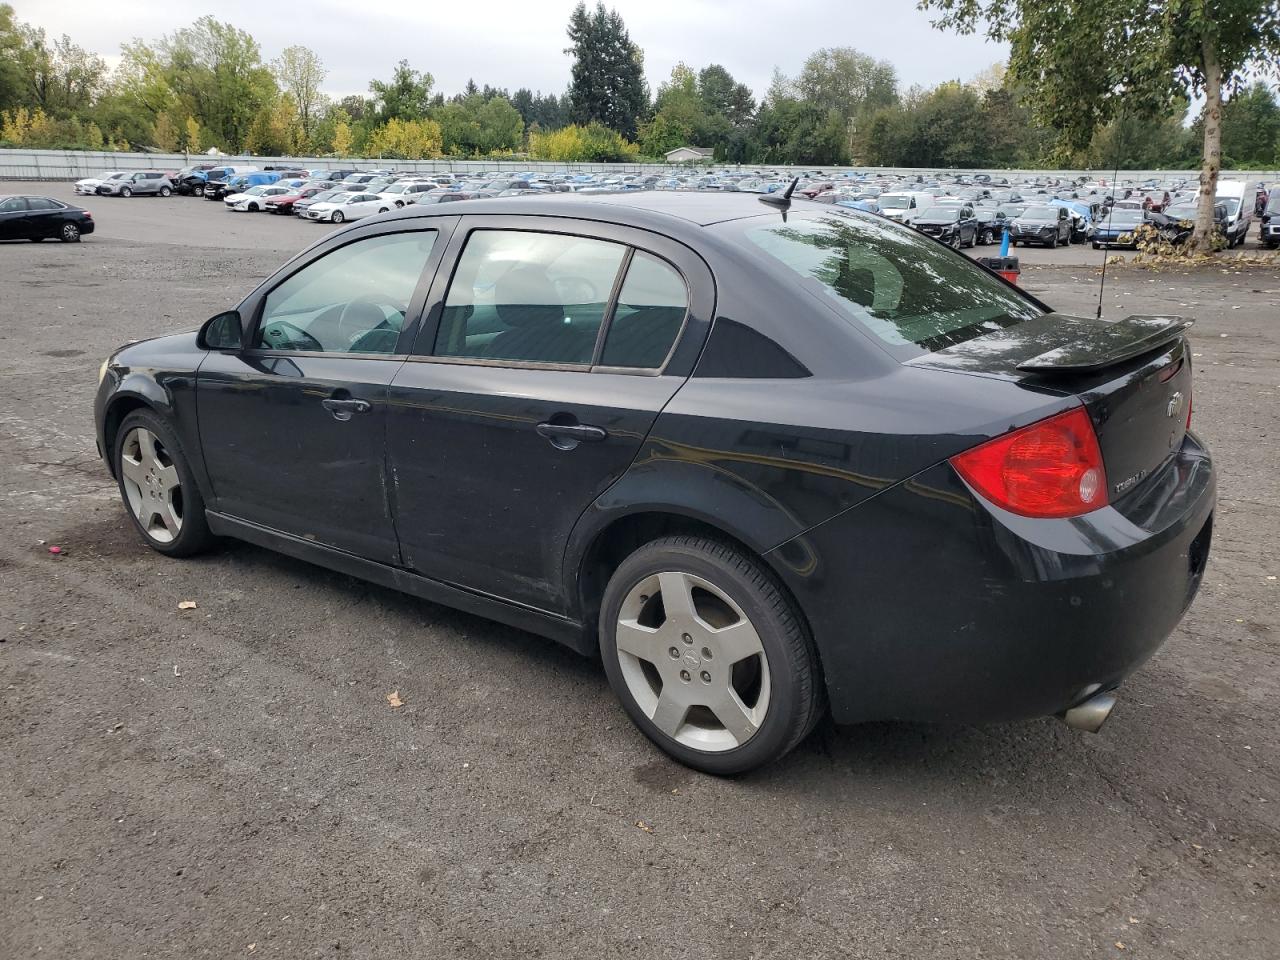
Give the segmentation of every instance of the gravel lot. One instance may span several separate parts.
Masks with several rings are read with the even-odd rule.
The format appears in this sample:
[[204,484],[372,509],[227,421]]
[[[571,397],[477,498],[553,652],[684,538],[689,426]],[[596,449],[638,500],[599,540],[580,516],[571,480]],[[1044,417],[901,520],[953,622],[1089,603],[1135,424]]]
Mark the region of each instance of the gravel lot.
[[[885,958],[1277,957],[1280,953],[1280,581],[1280,483],[1275,426],[1280,408],[1280,270],[1258,267],[1155,274],[1123,267],[1108,274],[1106,313],[1181,312],[1195,316],[1195,423],[1219,459],[1220,502],[1210,569],[1198,601],[1168,644],[1129,684],[1103,733],[1083,736],[1052,720],[975,729],[886,724],[820,731],[782,764],[737,781],[705,778],[666,761],[626,720],[596,666],[551,643],[240,544],[192,561],[166,561],[140,544],[94,451],[91,404],[99,361],[123,341],[185,329],[235,302],[259,277],[329,227],[256,215],[234,215],[200,199],[91,199],[100,231],[81,244],[0,245],[0,376],[10,398],[0,414],[0,538],[0,958],[216,957]],[[1064,311],[1092,311],[1097,272],[1080,260],[1042,266],[1036,250],[1024,257],[1024,284]],[[67,184],[37,190],[69,197]]]

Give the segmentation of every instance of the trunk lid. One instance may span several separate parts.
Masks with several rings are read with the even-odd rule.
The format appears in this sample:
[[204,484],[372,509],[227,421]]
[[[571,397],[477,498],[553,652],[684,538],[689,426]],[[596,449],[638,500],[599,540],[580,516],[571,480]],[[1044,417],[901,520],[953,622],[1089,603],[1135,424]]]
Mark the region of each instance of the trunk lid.
[[1185,332],[1192,322],[1178,317],[1131,317],[1115,322],[1050,313],[909,361],[910,365],[1016,382],[1033,391],[1079,397],[1089,412],[1102,450],[1110,502],[1115,503],[1137,487],[1178,449],[1185,434],[1191,399],[1191,359]]

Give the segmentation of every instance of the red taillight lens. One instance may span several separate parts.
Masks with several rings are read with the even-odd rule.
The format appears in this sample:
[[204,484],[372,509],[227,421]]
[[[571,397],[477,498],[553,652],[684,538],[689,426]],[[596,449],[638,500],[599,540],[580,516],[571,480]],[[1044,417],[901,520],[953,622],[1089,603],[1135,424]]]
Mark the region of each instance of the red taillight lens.
[[1025,516],[1041,518],[1057,518],[1077,516],[1107,505],[1106,481],[1101,452],[1091,420],[1083,406],[1013,431],[951,458],[950,462],[962,477],[982,496],[1003,509]]

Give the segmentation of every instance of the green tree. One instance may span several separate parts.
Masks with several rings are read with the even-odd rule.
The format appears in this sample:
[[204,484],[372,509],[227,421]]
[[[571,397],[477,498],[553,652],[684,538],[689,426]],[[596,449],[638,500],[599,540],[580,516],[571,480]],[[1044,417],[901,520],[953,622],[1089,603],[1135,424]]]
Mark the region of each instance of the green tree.
[[1212,241],[1212,211],[1222,159],[1222,127],[1224,92],[1239,88],[1250,73],[1280,73],[1280,5],[1274,0],[1094,0],[1088,3],[1059,0],[920,0],[920,6],[941,11],[936,26],[968,33],[983,28],[991,40],[1011,43],[1010,75],[1024,85],[1039,121],[1060,131],[1064,149],[1085,150],[1097,129],[1117,117],[1139,118],[1163,115],[1178,98],[1204,97],[1199,204],[1194,242],[1197,252],[1208,252]]
[[184,150],[190,153],[198,153],[201,149],[201,129],[197,120],[192,116],[188,116],[184,123],[182,136]]
[[251,124],[264,108],[275,102],[278,92],[274,77],[262,61],[258,43],[246,32],[209,15],[161,40],[156,51],[164,65],[164,73],[168,86],[181,100],[188,111],[199,118],[210,140],[226,148],[238,149],[244,144]]
[[294,45],[284,49],[281,54],[271,65],[277,81],[285,95],[291,99],[300,124],[303,140],[309,142],[313,134],[316,121],[322,112],[325,104],[325,99],[319,88],[328,74],[322,61],[316,53],[304,46]]
[[160,113],[152,124],[151,144],[166,153],[172,153],[177,149],[179,138],[179,130],[168,113]]
[[0,111],[10,110],[24,103],[25,82],[20,64],[25,42],[16,21],[13,7],[6,3],[0,3]]
[[26,84],[27,106],[44,111],[50,117],[64,118],[87,112],[104,83],[107,72],[105,61],[74,43],[65,35],[52,42],[48,41],[44,30],[22,25],[17,29],[24,43],[18,53],[18,65]]
[[1233,165],[1271,167],[1280,162],[1280,107],[1272,90],[1263,83],[1257,82],[1236,94],[1224,103],[1222,113],[1222,149],[1225,161]]
[[371,80],[369,88],[373,96],[373,118],[380,126],[392,119],[409,120],[418,120],[427,116],[434,79],[430,73],[421,73],[412,69],[407,60],[402,60],[397,64],[390,81]]
[[648,91],[643,74],[643,56],[639,47],[632,42],[621,16],[614,10],[606,10],[601,1],[591,12],[581,0],[572,12],[567,31],[571,46],[564,51],[573,57],[569,96],[573,120],[579,125],[596,121],[628,138],[635,136],[640,122],[648,110]]

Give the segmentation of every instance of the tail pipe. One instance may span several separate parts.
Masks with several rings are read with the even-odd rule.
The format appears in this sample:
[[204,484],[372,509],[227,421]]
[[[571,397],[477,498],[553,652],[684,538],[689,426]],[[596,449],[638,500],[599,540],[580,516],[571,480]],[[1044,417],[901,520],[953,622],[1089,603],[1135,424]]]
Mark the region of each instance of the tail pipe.
[[1098,732],[1109,717],[1117,701],[1114,691],[1102,691],[1094,694],[1087,699],[1065,711],[1060,717],[1071,728],[1092,733]]

